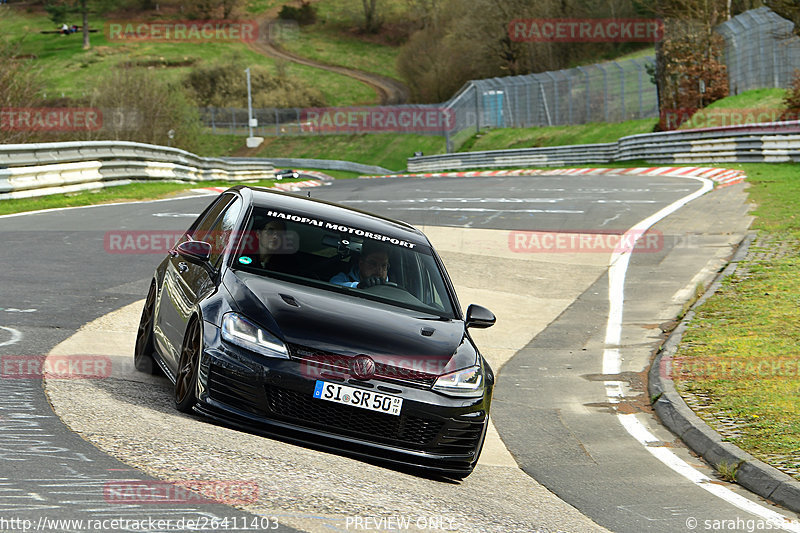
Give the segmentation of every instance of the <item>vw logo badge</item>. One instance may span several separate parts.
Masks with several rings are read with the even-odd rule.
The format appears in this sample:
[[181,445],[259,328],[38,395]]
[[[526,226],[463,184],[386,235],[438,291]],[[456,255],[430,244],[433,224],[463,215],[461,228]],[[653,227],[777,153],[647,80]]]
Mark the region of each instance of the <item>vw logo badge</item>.
[[360,355],[353,359],[350,366],[351,374],[356,378],[365,380],[370,379],[374,376],[376,368],[374,360],[365,355]]

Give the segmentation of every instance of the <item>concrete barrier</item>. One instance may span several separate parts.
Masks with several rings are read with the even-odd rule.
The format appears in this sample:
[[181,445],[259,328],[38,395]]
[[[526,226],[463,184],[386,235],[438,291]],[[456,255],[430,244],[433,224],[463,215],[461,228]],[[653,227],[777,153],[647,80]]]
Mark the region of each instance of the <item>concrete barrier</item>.
[[91,141],[82,142],[0,145],[0,199],[20,198],[95,189],[131,183],[136,180],[168,180],[198,182],[215,180],[232,181],[274,179],[274,166],[266,160],[240,161],[201,157],[186,151],[168,147],[122,141]]
[[467,152],[408,158],[408,168],[409,172],[432,172],[481,168],[506,168],[524,166],[545,166],[552,167],[641,160],[656,164],[681,164],[751,162],[800,162],[800,121],[781,122],[691,130],[683,130],[628,136],[611,143],[475,152]]

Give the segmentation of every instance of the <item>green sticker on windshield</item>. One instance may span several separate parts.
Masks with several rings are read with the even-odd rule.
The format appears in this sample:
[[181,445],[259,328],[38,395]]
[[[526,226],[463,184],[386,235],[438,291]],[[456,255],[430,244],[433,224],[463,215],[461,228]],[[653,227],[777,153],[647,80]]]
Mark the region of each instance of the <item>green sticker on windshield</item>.
[[249,257],[247,256],[243,256],[239,258],[239,262],[245,265],[247,265],[251,264],[253,260]]

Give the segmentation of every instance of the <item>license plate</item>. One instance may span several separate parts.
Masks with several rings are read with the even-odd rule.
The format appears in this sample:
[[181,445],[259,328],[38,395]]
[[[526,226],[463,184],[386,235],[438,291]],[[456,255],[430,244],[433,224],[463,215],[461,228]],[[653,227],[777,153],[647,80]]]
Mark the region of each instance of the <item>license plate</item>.
[[389,414],[399,416],[403,402],[403,398],[352,387],[344,385],[317,380],[313,396],[315,398]]

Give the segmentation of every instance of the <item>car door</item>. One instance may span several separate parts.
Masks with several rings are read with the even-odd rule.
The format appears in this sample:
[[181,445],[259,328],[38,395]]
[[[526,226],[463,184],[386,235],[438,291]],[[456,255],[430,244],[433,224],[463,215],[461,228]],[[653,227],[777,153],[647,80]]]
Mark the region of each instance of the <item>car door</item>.
[[[167,364],[174,373],[177,368],[184,335],[190,318],[195,311],[199,302],[215,290],[217,280],[213,278],[206,267],[191,262],[180,256],[174,248],[169,254],[166,264],[162,294],[156,324],[162,335],[164,344],[161,351]],[[242,199],[233,194],[226,194],[208,210],[203,218],[197,222],[176,245],[189,240],[204,241],[212,244],[212,253],[209,263],[215,269],[219,268],[225,246],[233,233],[234,225],[242,210]]]

